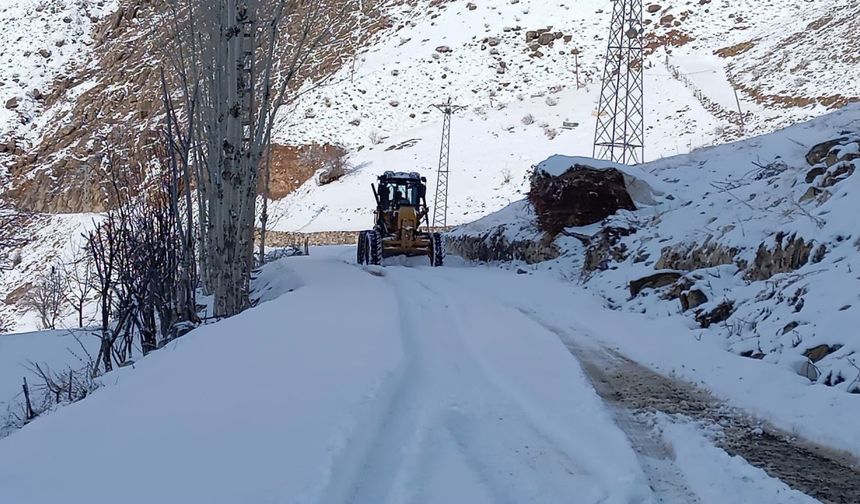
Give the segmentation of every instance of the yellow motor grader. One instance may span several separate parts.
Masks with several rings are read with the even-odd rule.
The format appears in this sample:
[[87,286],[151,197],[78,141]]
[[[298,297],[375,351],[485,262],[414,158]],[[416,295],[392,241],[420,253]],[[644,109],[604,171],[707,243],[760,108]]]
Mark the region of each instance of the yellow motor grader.
[[445,253],[441,233],[429,231],[429,209],[426,203],[426,178],[414,172],[406,173],[388,171],[378,177],[378,186],[372,186],[376,202],[374,229],[360,232],[357,245],[357,263],[362,264],[381,265],[384,258],[401,255],[412,257],[417,256],[428,256],[431,266],[443,266]]

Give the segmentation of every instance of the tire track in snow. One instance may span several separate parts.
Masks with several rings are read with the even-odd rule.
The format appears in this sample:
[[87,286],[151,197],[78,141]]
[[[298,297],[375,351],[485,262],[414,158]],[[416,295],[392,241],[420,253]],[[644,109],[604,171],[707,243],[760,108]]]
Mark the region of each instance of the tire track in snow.
[[421,364],[417,353],[415,337],[404,317],[401,297],[394,295],[396,305],[390,309],[399,317],[399,334],[405,358],[395,373],[388,377],[376,398],[367,406],[371,409],[365,413],[362,426],[352,433],[346,448],[340,455],[332,472],[332,480],[321,502],[333,504],[358,503],[373,504],[387,502],[393,487],[390,481],[398,475],[404,447],[416,438],[409,427],[419,424],[420,406],[412,400],[420,386]]
[[[690,490],[680,470],[676,465],[671,447],[661,440],[655,440],[649,426],[635,416],[631,410],[615,402],[606,399],[612,393],[595,386],[595,391],[606,401],[608,409],[617,425],[627,437],[637,456],[641,467],[659,502],[696,504],[700,503],[700,499]],[[559,330],[538,319],[534,313],[519,308],[509,307],[510,310],[515,311],[532,321],[540,327],[559,337],[581,364],[594,385],[593,357],[585,349],[577,347],[575,351],[568,343],[571,337],[562,335]],[[415,281],[441,296],[442,294],[431,287],[420,277],[415,276]],[[445,279],[445,283],[451,283],[450,279]],[[519,406],[523,412],[527,409]]]
[[[599,487],[587,484],[593,475],[560,447],[564,444],[547,433],[531,415],[531,408],[518,397],[511,396],[506,383],[500,382],[486,367],[483,361],[461,337],[474,329],[464,323],[481,310],[471,305],[465,297],[452,297],[451,293],[459,290],[455,285],[450,292],[443,292],[426,282],[425,273],[403,271],[411,277],[412,282],[420,286],[451,307],[449,320],[452,330],[447,333],[460,335],[459,346],[472,363],[470,367],[480,372],[472,381],[481,380],[501,397],[505,397],[505,404],[495,407],[505,412],[505,424],[495,424],[495,414],[488,418],[478,419],[459,409],[452,409],[448,415],[446,426],[450,434],[460,447],[472,469],[483,477],[492,481],[494,489],[505,488],[504,492],[498,494],[494,502],[553,502],[563,494],[565,500],[575,496],[583,502],[601,502],[607,498]],[[523,432],[529,432],[528,441],[515,451],[508,462],[509,467],[516,467],[517,474],[525,480],[524,489],[512,486],[510,481],[487,465],[487,461],[498,461],[499,454],[490,448],[501,440],[509,440]],[[533,320],[514,308],[498,306],[506,312],[527,319],[534,325]],[[559,487],[558,481],[566,479],[579,482],[565,488]],[[629,503],[646,502],[638,499]],[[506,431],[513,424],[517,428]],[[690,504],[695,504],[697,500],[689,500]]]
[[[796,490],[828,504],[860,504],[860,473],[842,461],[830,450],[795,438],[718,400],[693,385],[662,376],[611,350],[586,348],[579,344],[575,335],[545,322],[536,314],[527,310],[521,310],[534,320],[559,336],[590,376],[597,392],[608,402],[635,420],[636,414],[660,412],[672,415],[678,414],[719,427],[725,435],[716,445],[731,455],[743,457],[749,464],[762,470]],[[658,472],[654,477],[672,476],[669,472]],[[638,436],[634,434],[630,441],[636,445]],[[647,454],[648,446],[637,447]],[[621,426],[626,422],[622,415]]]
[[[336,503],[435,502],[426,498],[460,477],[469,482],[463,490],[471,496],[480,495],[475,501],[499,503],[566,502],[573,497],[583,502],[600,502],[618,490],[596,483],[588,465],[572,456],[531,417],[527,407],[491,375],[466,341],[472,328],[464,326],[464,320],[483,315],[467,303],[461,306],[422,281],[407,268],[389,268],[380,279],[390,285],[397,304],[378,316],[396,316],[403,343],[404,359],[397,372],[386,381],[383,391],[374,398],[360,426],[352,433],[349,445],[338,458],[324,503]],[[452,472],[451,463],[462,473],[459,477]],[[453,500],[466,498],[458,494]]]

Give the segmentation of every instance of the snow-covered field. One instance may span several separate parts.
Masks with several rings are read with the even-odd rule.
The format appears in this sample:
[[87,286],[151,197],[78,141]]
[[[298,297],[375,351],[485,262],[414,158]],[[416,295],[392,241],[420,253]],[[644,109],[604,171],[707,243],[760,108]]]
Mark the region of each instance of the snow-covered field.
[[[521,275],[496,268],[456,265],[433,269],[409,262],[384,268],[362,268],[349,264],[354,251],[348,248],[313,249],[310,257],[285,259],[266,266],[258,283],[266,302],[234,318],[198,329],[129,367],[104,376],[103,387],[84,400],[42,417],[0,442],[0,501],[17,503],[82,502],[294,502],[298,503],[477,502],[605,503],[718,502],[816,502],[716,447],[711,432],[719,426],[701,426],[676,417],[655,416],[652,437],[672,448],[655,463],[645,465],[637,444],[613,421],[614,411],[593,389],[584,362],[574,357],[564,345],[578,344],[590,349],[614,348],[668,374],[669,369],[742,407],[750,406],[749,387],[758,382],[756,413],[784,427],[797,424],[795,433],[860,455],[860,444],[851,429],[833,429],[833,425],[850,425],[860,412],[860,404],[831,389],[814,396],[787,372],[714,350],[709,343],[685,339],[683,317],[660,321],[606,309],[602,300],[548,273]],[[674,501],[652,483],[657,479],[692,498]],[[122,465],[119,471],[93,470],[106,464]]]
[[[38,378],[34,373],[34,364],[55,372],[61,372],[70,368],[76,371],[85,367],[88,361],[87,353],[93,354],[98,349],[98,339],[81,331],[56,330],[32,333],[0,334],[0,416],[5,417],[9,409],[15,409],[21,404],[23,379],[27,378],[31,387],[40,385]],[[0,435],[2,435],[2,421],[0,418]]]

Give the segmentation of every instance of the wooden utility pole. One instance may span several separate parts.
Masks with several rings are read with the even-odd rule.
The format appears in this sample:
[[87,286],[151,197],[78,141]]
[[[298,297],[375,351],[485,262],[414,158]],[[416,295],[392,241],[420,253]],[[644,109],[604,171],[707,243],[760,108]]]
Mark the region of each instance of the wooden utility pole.
[[575,66],[576,82],[577,90],[579,90],[581,86],[580,81],[580,69],[579,56],[581,52],[578,48],[574,48],[572,53],[575,57]]

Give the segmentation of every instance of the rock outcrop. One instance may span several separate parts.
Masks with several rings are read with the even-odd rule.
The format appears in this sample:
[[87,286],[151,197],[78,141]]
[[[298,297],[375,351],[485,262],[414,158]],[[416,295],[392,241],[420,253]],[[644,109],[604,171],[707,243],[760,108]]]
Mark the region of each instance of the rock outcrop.
[[636,210],[636,206],[627,190],[623,173],[616,168],[599,169],[577,164],[558,177],[537,169],[532,177],[528,199],[535,211],[540,229],[551,236],[556,236],[566,228],[594,224],[621,210]]

